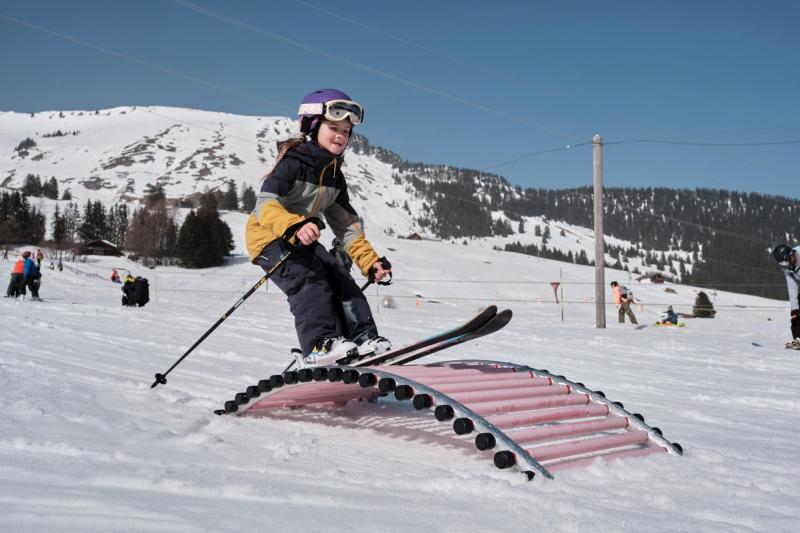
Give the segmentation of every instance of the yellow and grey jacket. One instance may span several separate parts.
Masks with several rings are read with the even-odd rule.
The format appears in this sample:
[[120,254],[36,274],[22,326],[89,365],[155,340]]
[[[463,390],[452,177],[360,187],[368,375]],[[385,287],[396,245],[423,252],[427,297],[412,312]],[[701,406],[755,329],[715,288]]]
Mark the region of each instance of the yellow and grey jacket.
[[280,238],[289,227],[308,218],[322,215],[353,261],[359,268],[364,276],[368,275],[369,268],[379,259],[377,254],[365,237],[362,221],[350,203],[344,176],[341,170],[343,156],[334,156],[312,141],[307,141],[289,150],[271,174],[263,181],[255,208],[248,218],[246,229],[246,241],[250,260],[254,261],[264,248],[276,239]]

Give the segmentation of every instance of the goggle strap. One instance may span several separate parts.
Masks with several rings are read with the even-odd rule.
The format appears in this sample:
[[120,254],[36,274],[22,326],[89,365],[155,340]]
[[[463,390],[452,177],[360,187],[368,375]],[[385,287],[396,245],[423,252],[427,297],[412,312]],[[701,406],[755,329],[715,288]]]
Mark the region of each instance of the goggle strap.
[[321,115],[323,112],[324,104],[320,103],[305,103],[300,105],[298,112],[298,115]]

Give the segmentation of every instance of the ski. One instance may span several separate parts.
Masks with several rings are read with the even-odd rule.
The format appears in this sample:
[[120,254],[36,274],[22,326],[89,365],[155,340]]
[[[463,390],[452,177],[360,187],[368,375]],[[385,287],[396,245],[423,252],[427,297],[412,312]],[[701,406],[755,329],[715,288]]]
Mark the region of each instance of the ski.
[[354,366],[401,365],[411,362],[423,357],[457,345],[466,342],[485,336],[500,330],[508,324],[512,317],[512,310],[506,309],[492,317],[485,323],[473,330],[458,336],[443,340],[431,346],[419,348],[410,353],[400,354],[393,354],[387,352],[369,360],[362,360],[357,362]]
[[418,351],[418,350],[467,334],[476,330],[494,318],[497,314],[497,306],[491,305],[470,320],[461,325],[446,331],[438,333],[404,346],[376,355],[365,355],[358,357],[349,356],[338,360],[331,364],[346,366],[364,366],[367,364],[373,364],[377,360],[381,361]]

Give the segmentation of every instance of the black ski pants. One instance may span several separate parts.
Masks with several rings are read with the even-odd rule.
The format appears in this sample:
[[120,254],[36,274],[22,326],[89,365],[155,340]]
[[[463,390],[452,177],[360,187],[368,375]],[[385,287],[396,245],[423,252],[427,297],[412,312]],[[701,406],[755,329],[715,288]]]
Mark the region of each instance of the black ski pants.
[[8,287],[6,296],[16,298],[20,293],[19,291],[20,281],[22,278],[22,274],[12,273]]
[[[284,263],[270,278],[286,295],[294,318],[299,342],[304,355],[309,354],[318,340],[322,338],[344,336],[358,345],[379,334],[366,298],[354,280],[335,257],[317,242],[309,246],[304,246],[292,253]],[[290,249],[290,245],[280,238],[269,244],[255,260],[267,273]]]

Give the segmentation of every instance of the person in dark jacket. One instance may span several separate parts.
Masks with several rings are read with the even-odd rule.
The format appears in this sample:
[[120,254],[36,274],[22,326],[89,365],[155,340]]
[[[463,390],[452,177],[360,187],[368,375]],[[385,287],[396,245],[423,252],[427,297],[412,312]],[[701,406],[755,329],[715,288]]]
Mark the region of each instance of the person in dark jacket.
[[24,263],[24,274],[23,272],[25,286],[31,291],[31,299],[37,301],[41,301],[39,295],[39,291],[41,280],[41,274],[39,264],[32,259],[29,254]]
[[678,315],[673,310],[672,306],[668,306],[668,309],[662,314],[661,319],[661,323],[664,324],[670,323],[674,325],[677,325],[679,321]]
[[135,283],[136,279],[131,273],[127,273],[123,279],[123,286],[120,288],[123,294],[122,299],[122,306],[135,306],[136,302],[134,292],[135,294]]
[[[346,269],[317,241],[320,237],[319,216],[323,216],[346,252],[365,277],[372,275],[376,281],[392,275],[388,263],[381,260],[365,236],[362,221],[351,204],[342,170],[343,158],[354,125],[363,121],[363,108],[345,93],[330,88],[307,94],[299,108],[300,130],[302,135],[281,144],[275,166],[262,183],[256,206],[246,224],[247,249],[251,260],[269,272],[277,262],[286,257],[282,267],[271,279],[287,296],[293,316],[302,352],[296,363],[301,367],[325,364],[345,356],[382,352],[391,348],[391,343],[379,334],[366,298]],[[281,238],[287,231],[295,233],[291,240],[303,246],[286,256],[292,245]]]
[[791,341],[786,343],[787,348],[800,349],[800,263],[798,260],[798,254],[800,254],[800,246],[792,248],[785,244],[779,244],[772,250],[772,256],[785,275],[789,299],[790,309],[790,325],[792,337]]

